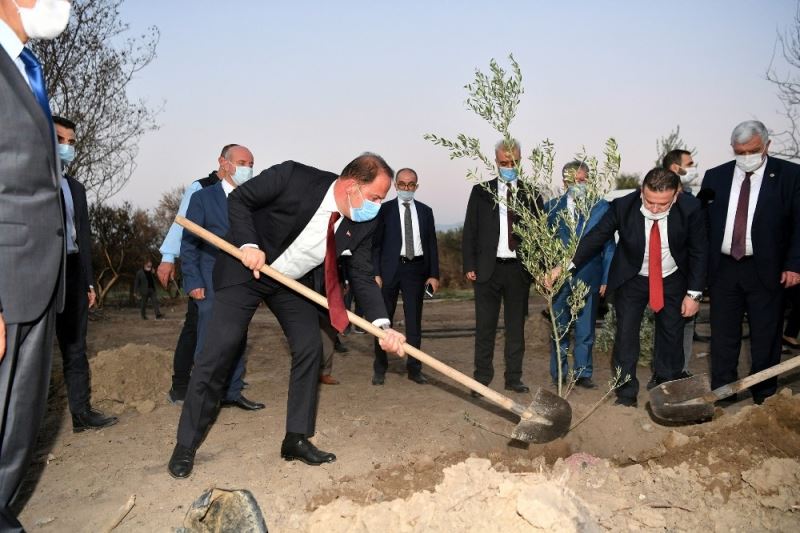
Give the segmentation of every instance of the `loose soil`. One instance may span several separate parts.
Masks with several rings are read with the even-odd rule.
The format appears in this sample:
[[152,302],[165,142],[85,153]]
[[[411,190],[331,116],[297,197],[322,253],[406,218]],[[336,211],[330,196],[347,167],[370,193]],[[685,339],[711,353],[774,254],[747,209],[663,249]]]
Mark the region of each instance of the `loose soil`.
[[[20,500],[21,520],[30,531],[98,531],[109,525],[133,494],[136,504],[114,531],[170,531],[180,526],[191,503],[207,488],[249,489],[259,503],[270,531],[590,531],[613,530],[674,531],[800,531],[800,395],[800,372],[781,377],[782,393],[758,407],[748,398],[717,412],[711,423],[669,428],[653,421],[647,413],[645,391],[640,392],[638,409],[616,407],[609,399],[564,438],[544,445],[523,446],[507,438],[518,418],[484,401],[472,399],[466,389],[430,371],[431,385],[420,386],[405,378],[403,361],[393,360],[384,387],[371,386],[373,341],[369,336],[352,334],[343,339],[350,352],[336,355],[333,374],[342,384],[322,387],[315,444],[338,455],[335,463],[319,467],[281,461],[278,450],[284,431],[289,365],[288,347],[273,316],[262,307],[250,327],[246,397],[267,403],[267,408],[256,413],[224,408],[197,454],[194,472],[188,480],[172,480],[165,468],[174,444],[179,408],[168,403],[172,353],[182,323],[184,304],[164,305],[166,320],[142,321],[135,310],[106,311],[104,318],[90,322],[88,343],[93,375],[93,403],[102,410],[120,415],[120,423],[106,430],[72,434],[57,348],[48,410],[35,459]],[[470,301],[426,301],[422,349],[454,368],[472,374],[474,304]],[[527,348],[523,380],[531,386],[550,387],[548,325],[540,316],[541,306],[532,300],[526,328]],[[575,422],[603,397],[610,374],[608,354],[596,354],[594,377],[601,389],[573,391],[569,397]],[[503,329],[499,329],[495,363],[497,376],[491,385],[503,393]],[[707,371],[707,357],[693,358],[692,372]],[[521,403],[529,402],[529,395],[508,393]],[[641,383],[650,378],[648,369],[638,369]],[[707,351],[707,344],[695,343],[695,354]],[[707,324],[698,325],[699,333],[707,333]],[[740,374],[748,363],[744,354]]]

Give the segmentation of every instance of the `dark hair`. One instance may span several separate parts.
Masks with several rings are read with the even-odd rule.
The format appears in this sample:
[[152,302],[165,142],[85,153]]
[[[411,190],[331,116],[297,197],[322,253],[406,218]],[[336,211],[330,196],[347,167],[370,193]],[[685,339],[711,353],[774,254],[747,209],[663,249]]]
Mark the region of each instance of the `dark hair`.
[[657,192],[663,192],[669,190],[678,190],[681,183],[679,176],[673,172],[663,168],[657,167],[649,171],[645,176],[642,183],[642,188],[646,187],[652,191]]
[[387,174],[390,180],[394,179],[394,172],[382,157],[373,153],[365,152],[350,162],[342,171],[341,177],[352,178],[363,184],[372,183],[379,173]]
[[584,170],[588,174],[589,170],[590,170],[587,164],[583,161],[573,160],[564,165],[562,169],[562,176],[564,179],[573,178],[576,173],[580,170]]
[[227,159],[228,152],[230,149],[239,145],[235,143],[231,143],[233,144],[228,144],[223,147],[220,154],[220,157]]
[[76,124],[72,121],[63,117],[54,115],[52,118],[54,124],[70,129],[74,131],[76,130]]
[[662,169],[669,170],[670,166],[674,164],[681,166],[683,156],[687,155],[691,156],[691,152],[681,149],[675,149],[668,152],[664,157],[662,161]]
[[400,172],[409,172],[413,173],[415,180],[419,181],[418,180],[418,176],[415,170],[406,167],[399,170],[395,173],[395,177],[399,177]]

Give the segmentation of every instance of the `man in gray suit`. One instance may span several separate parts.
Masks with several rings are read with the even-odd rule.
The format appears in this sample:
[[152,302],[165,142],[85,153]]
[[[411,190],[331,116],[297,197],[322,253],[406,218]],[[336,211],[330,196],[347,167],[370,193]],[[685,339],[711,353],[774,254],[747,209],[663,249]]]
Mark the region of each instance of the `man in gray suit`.
[[36,58],[23,44],[31,38],[55,38],[67,25],[71,5],[68,1],[44,2],[37,0],[0,0],[0,150],[0,531],[24,531],[10,507],[30,461],[40,423],[45,412],[51,364],[56,312],[63,307],[63,279],[65,251],[63,216],[59,196],[60,169],[55,147],[55,140],[41,66]]

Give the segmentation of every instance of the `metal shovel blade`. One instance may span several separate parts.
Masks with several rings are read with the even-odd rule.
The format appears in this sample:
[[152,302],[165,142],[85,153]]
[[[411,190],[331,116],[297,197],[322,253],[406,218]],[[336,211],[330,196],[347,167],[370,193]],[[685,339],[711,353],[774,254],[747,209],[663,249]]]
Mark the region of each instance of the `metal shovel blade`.
[[530,405],[526,410],[545,419],[550,423],[546,424],[534,419],[529,419],[522,415],[520,421],[511,433],[513,439],[529,443],[546,443],[562,437],[569,431],[572,418],[572,412],[570,404],[565,400],[552,392],[538,388]]
[[709,379],[707,374],[699,374],[690,377],[663,383],[650,390],[650,404],[652,412],[657,418],[672,422],[693,422],[707,420],[713,417],[714,409],[713,402],[709,401],[703,397],[711,391]]

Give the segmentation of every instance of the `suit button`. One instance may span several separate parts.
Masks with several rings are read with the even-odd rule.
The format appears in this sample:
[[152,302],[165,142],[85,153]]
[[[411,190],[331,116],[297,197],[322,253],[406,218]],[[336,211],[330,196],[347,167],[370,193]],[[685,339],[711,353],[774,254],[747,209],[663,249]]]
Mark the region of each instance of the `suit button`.
[[63,228],[58,228],[56,234],[57,232],[57,236],[62,237],[64,236],[64,232]]

